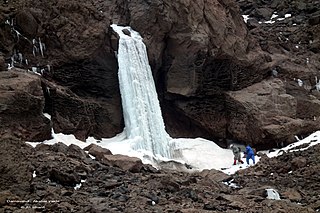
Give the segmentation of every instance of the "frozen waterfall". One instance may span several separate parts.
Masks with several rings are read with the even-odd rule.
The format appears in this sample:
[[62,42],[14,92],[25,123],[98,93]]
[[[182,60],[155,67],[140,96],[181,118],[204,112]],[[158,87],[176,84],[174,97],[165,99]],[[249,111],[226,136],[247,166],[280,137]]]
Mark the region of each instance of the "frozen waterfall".
[[[172,158],[170,143],[171,138],[166,132],[157,95],[151,69],[148,60],[146,48],[140,35],[129,27],[123,27],[112,24],[111,26],[116,33],[120,36],[119,43],[118,54],[117,54],[119,69],[118,73],[122,103],[125,125],[125,132],[128,139],[134,139],[133,149],[137,150],[141,149],[152,152],[155,156],[168,158]],[[125,34],[123,31],[125,29],[130,32],[130,35]]]

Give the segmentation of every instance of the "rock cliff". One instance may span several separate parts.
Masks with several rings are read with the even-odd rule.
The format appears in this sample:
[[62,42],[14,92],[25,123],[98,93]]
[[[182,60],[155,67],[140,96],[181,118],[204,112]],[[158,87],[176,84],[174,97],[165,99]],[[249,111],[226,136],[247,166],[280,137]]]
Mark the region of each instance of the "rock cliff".
[[[0,7],[0,70],[13,66],[42,74],[42,85],[45,102],[44,112],[51,114],[53,127],[56,132],[72,133],[82,140],[89,136],[102,137],[110,137],[122,131],[123,125],[120,96],[117,75],[117,63],[114,53],[117,49],[117,36],[109,27],[111,23],[129,25],[141,34],[148,49],[148,54],[162,107],[167,130],[173,137],[187,136],[192,137],[200,136],[217,141],[222,146],[226,145],[225,139],[229,139],[252,144],[259,148],[292,142],[295,135],[305,135],[319,128],[318,92],[315,88],[315,79],[319,69],[317,32],[319,31],[318,11],[315,3],[311,1],[305,6],[297,1],[268,2],[205,0],[198,1],[180,0],[174,2],[166,0],[146,1],[139,0],[129,1],[123,0],[101,1],[64,1],[60,0],[48,1],[6,1]],[[276,12],[283,19],[271,24],[265,23]],[[250,15],[246,24],[241,14]],[[303,87],[298,86],[298,79],[304,82]],[[284,18],[286,13],[291,13],[291,17]],[[21,133],[21,138],[29,138]],[[310,113],[306,108],[313,109]]]

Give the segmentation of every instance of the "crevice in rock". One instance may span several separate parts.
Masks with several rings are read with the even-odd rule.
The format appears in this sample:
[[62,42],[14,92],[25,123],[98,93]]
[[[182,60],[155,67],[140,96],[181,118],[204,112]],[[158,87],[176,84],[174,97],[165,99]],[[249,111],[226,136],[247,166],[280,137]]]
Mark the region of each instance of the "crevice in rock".
[[50,95],[50,89],[42,80],[41,85],[42,89],[45,102],[44,106],[43,113],[48,113],[50,115],[54,114],[53,113],[53,101]]

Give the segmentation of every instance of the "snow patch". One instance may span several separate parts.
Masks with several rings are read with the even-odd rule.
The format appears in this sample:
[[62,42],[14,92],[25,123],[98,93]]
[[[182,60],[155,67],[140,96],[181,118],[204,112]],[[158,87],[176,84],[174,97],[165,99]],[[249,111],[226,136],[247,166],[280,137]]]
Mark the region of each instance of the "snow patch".
[[267,193],[267,199],[280,200],[280,196],[278,192],[274,189],[266,189]]
[[[317,131],[305,138],[297,141],[297,142],[290,144],[287,146],[283,148],[275,150],[272,152],[264,152],[266,153],[268,157],[274,157],[279,156],[286,152],[288,152],[303,151],[311,147],[320,143],[320,131]],[[303,144],[307,144],[309,145],[304,148],[294,149],[296,147],[303,145]]]
[[79,188],[83,185],[80,183],[78,184],[76,184],[75,188],[74,186],[74,190],[76,190],[81,189]]
[[241,188],[241,187],[234,183],[233,184],[234,179],[229,180],[231,181],[226,181],[222,183],[232,188]]
[[74,190],[77,190],[81,188],[82,184],[83,183],[87,181],[85,180],[81,180],[79,184],[76,184],[75,188],[74,186]]
[[95,157],[90,154],[88,154],[90,158],[95,159]]
[[289,18],[293,15],[290,14],[285,14],[285,18]]
[[242,15],[244,22],[247,23],[247,22],[250,18],[249,19],[249,15]]
[[51,120],[51,115],[47,113],[43,113],[44,116],[50,120]]

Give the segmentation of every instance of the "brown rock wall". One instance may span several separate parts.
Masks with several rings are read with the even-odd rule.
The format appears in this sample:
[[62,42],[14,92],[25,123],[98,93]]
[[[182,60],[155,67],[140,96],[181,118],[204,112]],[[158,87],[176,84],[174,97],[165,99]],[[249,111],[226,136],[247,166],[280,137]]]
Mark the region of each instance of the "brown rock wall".
[[42,141],[51,137],[51,128],[50,121],[44,116],[42,111],[44,107],[44,98],[42,92],[40,77],[34,74],[27,73],[22,70],[12,70],[9,72],[0,72],[0,123],[1,121],[0,130],[0,137],[13,137],[28,141]]

